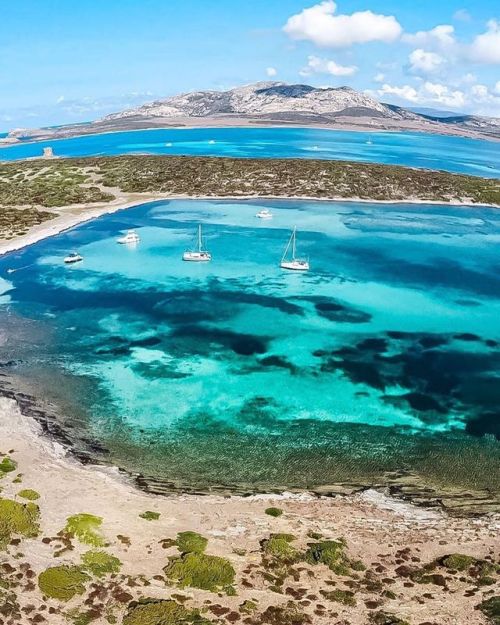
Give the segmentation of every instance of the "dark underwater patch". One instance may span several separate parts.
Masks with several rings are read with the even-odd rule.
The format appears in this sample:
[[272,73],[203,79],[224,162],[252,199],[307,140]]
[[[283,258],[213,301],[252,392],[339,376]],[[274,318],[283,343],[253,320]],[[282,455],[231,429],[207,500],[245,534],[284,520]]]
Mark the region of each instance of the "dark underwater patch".
[[319,302],[315,303],[316,312],[322,317],[338,323],[367,323],[372,319],[370,314],[357,309],[345,306],[335,301],[330,302]]
[[500,412],[485,412],[476,417],[469,419],[466,424],[466,431],[473,436],[480,437],[486,434],[493,435],[496,439],[500,441]]
[[211,345],[216,345],[230,350],[239,355],[246,356],[257,354],[264,354],[267,350],[267,340],[262,337],[258,336],[211,328],[201,325],[184,325],[174,329],[170,336],[175,339],[188,339],[192,350],[196,353],[208,353],[212,352]]
[[471,342],[477,342],[481,340],[481,338],[475,334],[469,333],[459,333],[461,334],[456,334],[452,337],[456,340]]
[[132,370],[142,377],[150,379],[179,379],[189,377],[189,374],[175,370],[175,367],[157,361],[155,362],[151,362],[145,363],[141,362],[132,364]]
[[297,367],[290,362],[286,357],[277,355],[270,355],[259,360],[260,364],[265,367],[276,368],[288,369],[292,373],[297,373]]
[[[318,350],[313,353],[321,362],[319,366],[320,373],[340,372],[355,384],[364,384],[380,392],[391,386],[398,386],[408,391],[403,394],[382,396],[386,403],[413,410],[425,424],[439,424],[456,415],[463,415],[467,423],[472,419],[470,427],[475,432],[480,432],[482,423],[489,433],[496,433],[492,415],[500,403],[500,352],[493,349],[489,351],[471,351],[470,347],[459,350],[455,346],[460,344],[460,335],[449,335],[388,331],[384,337],[368,336],[354,344],[345,345],[332,350]],[[482,341],[480,337],[465,333],[463,341],[473,343]],[[482,420],[477,421],[476,415],[479,407],[483,415]],[[455,339],[453,350],[447,346]]]

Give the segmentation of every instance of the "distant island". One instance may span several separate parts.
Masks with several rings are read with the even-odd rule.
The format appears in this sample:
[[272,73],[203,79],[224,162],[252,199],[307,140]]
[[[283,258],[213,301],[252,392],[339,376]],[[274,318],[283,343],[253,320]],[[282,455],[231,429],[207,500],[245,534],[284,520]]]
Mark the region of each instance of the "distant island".
[[447,116],[438,115],[431,112],[416,112],[406,108],[380,102],[371,96],[348,87],[328,88],[319,88],[304,84],[288,84],[280,82],[261,82],[225,91],[202,91],[185,93],[149,103],[139,107],[115,113],[87,124],[75,124],[50,128],[12,130],[0,143],[7,145],[23,140],[44,140],[107,132],[152,128],[187,127],[273,126],[313,126],[332,129],[347,129],[365,131],[412,131],[500,140],[500,119],[469,115],[451,114]]

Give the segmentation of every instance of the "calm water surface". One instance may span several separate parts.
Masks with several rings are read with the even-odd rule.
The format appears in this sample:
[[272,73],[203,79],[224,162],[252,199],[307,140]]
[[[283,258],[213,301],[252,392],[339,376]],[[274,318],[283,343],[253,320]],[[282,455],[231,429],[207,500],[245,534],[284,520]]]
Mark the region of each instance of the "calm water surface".
[[220,156],[266,158],[309,158],[359,161],[390,164],[450,171],[488,177],[500,177],[500,142],[420,133],[400,132],[365,132],[335,131],[307,128],[196,128],[192,129],[162,129],[109,133],[33,143],[24,143],[0,149],[0,160],[11,160],[42,155],[42,148],[51,145],[56,155],[68,157],[148,153],[169,155]]
[[[152,203],[99,219],[0,259],[0,323],[8,338],[0,348],[3,371],[23,380],[60,410],[62,425],[76,446],[103,460],[188,488],[312,488],[340,482],[381,482],[390,472],[404,470],[438,484],[498,489],[500,436],[500,213],[493,209],[347,203],[174,201]],[[310,258],[311,272],[300,275],[281,271],[279,261],[292,225],[298,226],[299,251]],[[198,223],[203,222],[212,264],[182,263],[182,251],[191,244]],[[136,228],[142,240],[137,247],[118,246],[115,239],[127,228]],[[62,257],[75,248],[85,257],[78,266],[64,266]],[[266,206],[275,214],[273,220],[261,222],[254,213]]]

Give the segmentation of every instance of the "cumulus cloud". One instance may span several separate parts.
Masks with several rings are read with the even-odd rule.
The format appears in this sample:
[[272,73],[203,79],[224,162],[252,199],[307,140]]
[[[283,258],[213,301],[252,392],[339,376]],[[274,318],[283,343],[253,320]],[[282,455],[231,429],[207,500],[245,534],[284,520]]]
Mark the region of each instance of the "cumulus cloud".
[[440,69],[446,61],[442,56],[434,52],[428,52],[420,48],[418,48],[409,55],[410,71],[417,74],[425,74],[434,72]]
[[326,0],[290,17],[284,27],[283,31],[293,39],[310,41],[319,46],[337,48],[347,47],[355,44],[373,41],[391,42],[397,40],[401,34],[402,29],[395,17],[376,14],[369,10],[357,12],[350,15],[336,15],[337,5],[333,0]]
[[277,75],[277,71],[276,68],[272,67],[267,67],[266,69],[266,73],[268,77],[273,77]]
[[500,116],[500,82],[491,89],[483,84],[470,85],[467,89],[459,89],[438,82],[424,81],[417,87],[409,85],[396,86],[385,83],[375,93],[382,98],[388,97],[414,104],[429,106],[441,106],[459,111],[471,110],[478,114]]
[[380,72],[375,75],[373,79],[374,82],[381,83],[385,82],[386,78],[385,74]]
[[500,64],[500,23],[495,20],[490,20],[487,25],[487,31],[477,36],[469,48],[469,55],[470,59],[476,62],[488,64]]
[[337,63],[333,60],[326,59],[315,56],[309,56],[307,66],[300,71],[301,76],[309,76],[314,73],[325,74],[329,74],[335,76],[350,76],[359,70],[356,66],[343,66]]
[[412,34],[406,33],[401,37],[404,42],[422,47],[441,48],[448,48],[452,46],[456,43],[454,32],[454,27],[451,25],[439,25],[432,29],[427,31],[419,31]]

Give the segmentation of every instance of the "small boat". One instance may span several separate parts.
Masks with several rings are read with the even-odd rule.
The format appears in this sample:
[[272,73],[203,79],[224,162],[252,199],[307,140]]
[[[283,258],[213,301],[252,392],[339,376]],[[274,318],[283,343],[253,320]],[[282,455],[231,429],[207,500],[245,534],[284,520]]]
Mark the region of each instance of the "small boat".
[[117,239],[117,243],[120,244],[134,244],[139,243],[140,239],[139,235],[134,231],[136,230],[128,230],[126,234],[123,236]]
[[[308,260],[302,259],[296,257],[296,227],[294,227],[291,235],[284,252],[280,265],[282,269],[297,271],[307,271],[310,269]],[[291,245],[292,251],[291,259],[287,261],[287,255]]]
[[373,143],[371,139],[368,139],[366,142],[367,145],[372,145]]
[[212,257],[208,251],[203,249],[202,232],[201,224],[198,227],[197,244],[196,249],[192,250],[185,251],[182,257],[183,261],[196,262],[207,262],[211,261]]
[[263,219],[271,219],[273,218],[273,214],[267,209],[263,209],[258,212],[257,212],[255,216],[258,218]]
[[83,257],[77,252],[73,252],[64,258],[64,263],[68,264],[72,264],[77,263],[83,261]]

